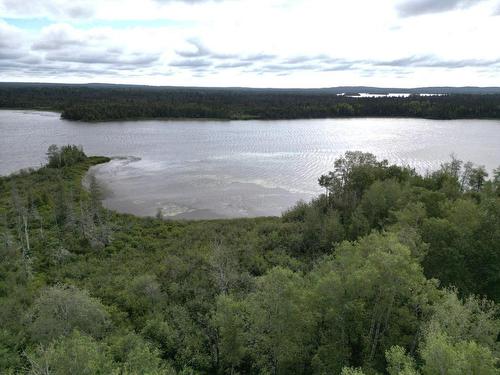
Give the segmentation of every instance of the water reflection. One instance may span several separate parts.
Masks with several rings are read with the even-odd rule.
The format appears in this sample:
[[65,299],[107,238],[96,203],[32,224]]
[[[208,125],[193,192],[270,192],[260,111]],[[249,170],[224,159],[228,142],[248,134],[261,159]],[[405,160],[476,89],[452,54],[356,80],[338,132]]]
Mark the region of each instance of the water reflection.
[[490,170],[500,164],[500,121],[480,120],[439,121],[415,119],[349,119],[270,121],[158,121],[110,122],[93,124],[64,121],[56,113],[24,111],[0,111],[0,173],[5,174],[24,167],[37,166],[44,162],[44,154],[49,145],[73,143],[83,145],[87,153],[120,157],[108,164],[95,167],[93,171],[108,193],[105,204],[109,208],[140,215],[154,215],[160,208],[164,215],[179,218],[201,218],[276,215],[300,199],[309,199],[320,191],[317,185],[317,177],[332,168],[335,158],[348,150],[361,150],[373,153],[392,162],[411,165],[421,171],[434,169],[453,152],[463,159],[486,165]]

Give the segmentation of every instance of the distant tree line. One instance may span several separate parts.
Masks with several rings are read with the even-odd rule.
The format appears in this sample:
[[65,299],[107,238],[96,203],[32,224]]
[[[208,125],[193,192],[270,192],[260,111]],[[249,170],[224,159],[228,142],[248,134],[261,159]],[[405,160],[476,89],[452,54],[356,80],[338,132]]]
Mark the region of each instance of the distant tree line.
[[408,97],[348,97],[321,90],[268,90],[201,88],[125,86],[31,85],[0,85],[0,108],[23,108],[57,110],[61,112],[63,118],[74,120],[91,121],[149,118],[199,118],[222,119],[286,119],[352,117],[411,117],[437,119],[500,118],[500,94],[478,95],[453,94],[441,96],[426,96],[412,95]]

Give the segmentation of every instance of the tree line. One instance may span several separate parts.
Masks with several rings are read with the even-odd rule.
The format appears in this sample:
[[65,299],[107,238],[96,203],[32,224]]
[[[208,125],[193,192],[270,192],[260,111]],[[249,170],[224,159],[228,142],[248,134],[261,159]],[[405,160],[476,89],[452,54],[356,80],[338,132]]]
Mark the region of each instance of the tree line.
[[478,95],[452,94],[440,96],[427,96],[411,95],[407,97],[349,97],[322,90],[277,90],[224,88],[198,88],[126,86],[58,85],[28,84],[22,85],[0,85],[0,108],[24,108],[53,110],[60,111],[64,119],[87,121],[98,121],[149,118],[199,118],[222,119],[291,119],[353,117],[411,117],[437,119],[451,119],[500,118],[500,94]]
[[81,181],[90,166],[110,159],[88,156],[76,146],[49,147],[47,166],[0,178],[0,372],[7,374],[312,374],[370,375],[499,374],[500,230],[500,167],[489,176],[483,167],[452,158],[438,170],[421,176],[411,168],[394,165],[363,152],[348,152],[335,161],[331,171],[318,179],[325,192],[310,202],[300,202],[280,217],[205,221],[167,221],[160,218],[141,218],[107,211],[101,207],[102,188],[89,175],[84,188]]

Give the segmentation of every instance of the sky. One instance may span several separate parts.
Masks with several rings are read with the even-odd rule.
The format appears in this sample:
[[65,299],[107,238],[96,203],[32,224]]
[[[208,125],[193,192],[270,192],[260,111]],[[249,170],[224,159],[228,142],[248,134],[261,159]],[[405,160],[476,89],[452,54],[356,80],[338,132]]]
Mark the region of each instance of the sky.
[[388,87],[455,86],[500,86],[500,0],[146,0],[0,0],[0,81],[84,83],[92,82],[184,86],[307,87],[329,87],[347,85],[360,85]]

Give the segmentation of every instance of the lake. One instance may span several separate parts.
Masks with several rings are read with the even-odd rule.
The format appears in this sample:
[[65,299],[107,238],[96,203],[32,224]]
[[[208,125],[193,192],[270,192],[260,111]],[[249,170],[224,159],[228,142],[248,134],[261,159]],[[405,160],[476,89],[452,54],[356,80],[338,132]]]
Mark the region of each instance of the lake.
[[81,144],[88,155],[102,155],[116,157],[109,163],[97,166],[91,170],[106,193],[103,203],[107,208],[143,216],[155,215],[159,208],[165,217],[194,219],[278,215],[300,199],[307,200],[321,192],[316,179],[322,174],[332,169],[335,159],[349,149],[371,152],[394,163],[407,164],[422,172],[435,169],[453,153],[461,159],[484,165],[490,171],[500,164],[500,120],[439,120],[379,118],[261,121],[196,121],[158,120],[94,123],[73,122],[60,119],[59,114],[51,112],[8,110],[0,110],[0,174],[5,175],[25,167],[38,167],[45,162],[45,152],[50,144]]

